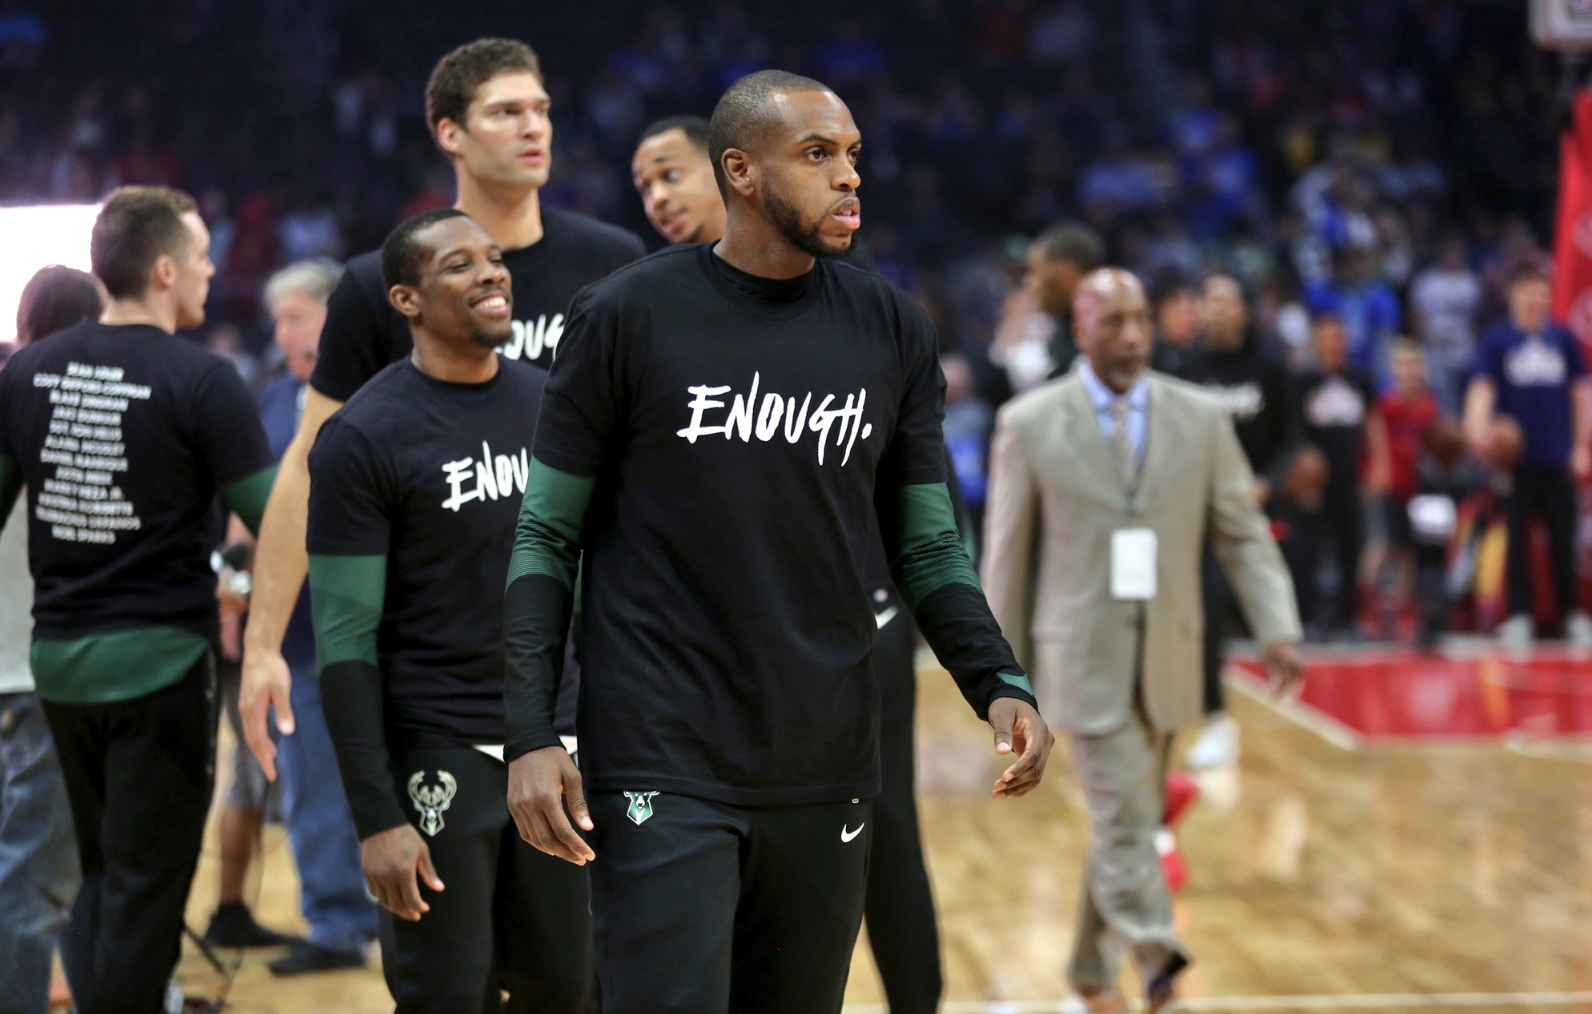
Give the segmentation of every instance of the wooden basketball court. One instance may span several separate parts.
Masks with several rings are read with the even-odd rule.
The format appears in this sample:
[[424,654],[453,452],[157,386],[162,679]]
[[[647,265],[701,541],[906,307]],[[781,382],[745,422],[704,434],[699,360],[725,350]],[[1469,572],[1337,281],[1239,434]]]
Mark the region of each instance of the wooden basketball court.
[[[1202,778],[1203,797],[1181,826],[1191,883],[1178,897],[1179,919],[1198,961],[1185,980],[1185,1009],[1210,1012],[1467,1011],[1473,1014],[1592,1012],[1592,742],[1579,725],[1528,738],[1508,722],[1461,735],[1362,736],[1324,701],[1339,678],[1365,679],[1366,660],[1332,655],[1312,664],[1312,690],[1287,715],[1255,697],[1242,673],[1232,700],[1244,737],[1239,769]],[[995,802],[987,794],[998,769],[987,732],[969,714],[949,678],[927,658],[920,679],[918,758],[924,833],[940,914],[949,1014],[1058,1012],[1067,993],[1063,975],[1087,838],[1085,811],[1061,744],[1040,791],[1024,800]],[[239,1014],[374,1014],[392,1010],[372,951],[372,969],[278,981],[264,968],[270,952],[252,952],[236,971],[227,1000]],[[1499,661],[1407,683],[1405,707],[1441,730],[1435,715],[1514,670]],[[256,910],[263,923],[300,929],[293,865],[280,828],[269,828]],[[1572,701],[1561,709],[1592,715],[1592,667],[1584,658],[1562,667],[1548,688],[1531,681],[1534,694]],[[865,941],[859,944],[848,993],[848,1013],[885,1010]],[[190,925],[202,929],[214,904],[217,868],[213,827],[190,902]],[[189,994],[217,995],[226,984],[189,943],[178,976]],[[1402,654],[1384,669],[1405,672]]]

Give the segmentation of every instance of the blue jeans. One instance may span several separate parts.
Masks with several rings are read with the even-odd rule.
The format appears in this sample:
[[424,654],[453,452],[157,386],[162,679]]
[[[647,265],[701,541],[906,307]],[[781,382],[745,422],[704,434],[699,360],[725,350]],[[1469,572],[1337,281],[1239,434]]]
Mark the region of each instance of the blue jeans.
[[42,1014],[46,1011],[56,933],[66,922],[81,879],[69,804],[59,761],[39,699],[32,693],[0,694],[0,914],[0,1014]]
[[313,943],[333,949],[345,950],[363,947],[377,932],[377,909],[367,890],[360,863],[360,848],[321,705],[319,679],[313,665],[292,668],[291,702],[296,723],[294,735],[278,738],[278,763],[283,784],[282,797],[283,813],[301,881],[301,906]]

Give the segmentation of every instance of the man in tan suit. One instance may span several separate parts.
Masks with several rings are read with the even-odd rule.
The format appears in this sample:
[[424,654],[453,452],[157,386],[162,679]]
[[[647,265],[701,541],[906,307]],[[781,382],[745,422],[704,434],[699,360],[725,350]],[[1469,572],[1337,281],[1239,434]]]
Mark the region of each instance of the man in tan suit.
[[1152,343],[1147,303],[1140,282],[1124,270],[1096,270],[1080,286],[1074,306],[1075,333],[1082,357],[1074,371],[1011,402],[999,414],[994,442],[983,581],[990,606],[1034,684],[1049,722],[1071,739],[1073,760],[1087,793],[1094,831],[1069,978],[1093,1012],[1128,1009],[1114,987],[1124,946],[1130,949],[1144,981],[1150,1011],[1163,1010],[1176,997],[1176,978],[1191,958],[1172,927],[1170,903],[1155,847],[1172,736],[1202,718],[1200,558],[1202,544],[1209,538],[1263,650],[1266,670],[1283,690],[1301,676],[1298,618],[1289,574],[1253,496],[1253,479],[1225,409],[1196,388],[1146,369]]

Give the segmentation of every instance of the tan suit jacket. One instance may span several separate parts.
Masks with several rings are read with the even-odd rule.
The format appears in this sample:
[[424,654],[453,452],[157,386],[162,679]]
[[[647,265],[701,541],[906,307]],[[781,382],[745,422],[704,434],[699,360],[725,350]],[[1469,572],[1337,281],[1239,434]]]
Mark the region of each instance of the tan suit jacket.
[[[990,606],[1020,661],[1033,677],[1043,713],[1054,728],[1093,737],[1118,730],[1135,717],[1136,686],[1142,678],[1142,709],[1150,728],[1167,732],[1196,722],[1202,716],[1202,640],[1201,551],[1208,538],[1258,642],[1297,641],[1301,632],[1292,584],[1265,517],[1252,500],[1253,477],[1224,407],[1196,388],[1161,374],[1150,373],[1145,447],[1137,490],[1131,501],[1080,375],[1076,371],[1013,400],[999,412],[994,439],[982,580]],[[1111,594],[1111,541],[1115,530],[1145,527],[1157,533],[1157,595],[1147,603],[1114,600]]]

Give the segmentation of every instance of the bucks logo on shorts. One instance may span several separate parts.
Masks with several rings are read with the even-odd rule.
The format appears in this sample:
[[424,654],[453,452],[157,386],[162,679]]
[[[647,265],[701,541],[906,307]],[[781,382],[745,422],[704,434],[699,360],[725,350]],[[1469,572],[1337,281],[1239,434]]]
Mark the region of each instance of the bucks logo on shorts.
[[623,795],[630,801],[627,810],[627,816],[635,825],[640,825],[653,816],[652,798],[659,794],[656,790],[647,792],[624,792]]
[[444,826],[442,812],[448,809],[456,793],[457,784],[453,775],[447,771],[437,770],[437,779],[440,784],[433,786],[425,785],[425,770],[413,773],[408,783],[408,792],[414,805],[421,815],[420,829],[430,836],[435,836]]

